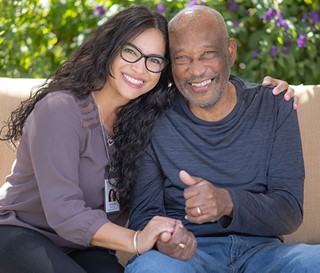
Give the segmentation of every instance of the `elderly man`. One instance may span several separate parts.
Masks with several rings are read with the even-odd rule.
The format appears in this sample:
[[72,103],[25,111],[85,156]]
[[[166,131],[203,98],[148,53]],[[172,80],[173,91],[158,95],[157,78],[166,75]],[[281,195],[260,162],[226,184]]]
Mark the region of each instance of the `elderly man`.
[[272,96],[271,88],[247,82],[230,74],[230,69],[234,63],[237,49],[236,42],[229,38],[223,17],[215,10],[201,5],[185,9],[176,15],[169,23],[170,48],[173,74],[177,96],[170,111],[159,120],[147,149],[133,190],[129,228],[142,229],[153,215],[163,215],[181,220],[186,228],[177,227],[170,240],[159,239],[154,250],[147,252],[131,261],[126,269],[126,273],[163,272],[203,273],[240,272],[283,272],[288,273],[319,272],[320,246],[282,243],[282,235],[294,232],[302,224],[303,208],[304,165],[297,114],[289,103],[280,96]]

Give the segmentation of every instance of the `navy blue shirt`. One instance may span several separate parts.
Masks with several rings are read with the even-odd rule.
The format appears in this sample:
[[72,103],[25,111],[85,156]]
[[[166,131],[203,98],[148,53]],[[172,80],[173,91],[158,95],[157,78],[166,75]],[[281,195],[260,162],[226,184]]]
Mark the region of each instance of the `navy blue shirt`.
[[[272,88],[245,82],[232,75],[229,80],[236,86],[237,94],[237,102],[232,112],[223,119],[217,122],[210,122],[199,119],[191,112],[180,93],[177,96],[171,109],[157,122],[149,145],[145,153],[132,193],[131,212],[128,226],[133,229],[142,229],[153,216],[158,215],[166,216],[182,220],[185,226],[197,236],[223,236],[229,234],[237,234],[257,236],[272,236],[276,237],[293,232],[301,225],[303,213],[303,199],[304,167],[297,113],[292,107],[292,101],[287,102],[283,99],[283,95],[274,96],[271,92]],[[224,217],[215,222],[210,222],[202,224],[195,224],[185,220],[185,200],[182,192],[187,186],[179,180],[179,170],[186,170],[190,175],[200,177],[212,183],[216,186],[227,189],[230,193],[234,206],[232,219]]]

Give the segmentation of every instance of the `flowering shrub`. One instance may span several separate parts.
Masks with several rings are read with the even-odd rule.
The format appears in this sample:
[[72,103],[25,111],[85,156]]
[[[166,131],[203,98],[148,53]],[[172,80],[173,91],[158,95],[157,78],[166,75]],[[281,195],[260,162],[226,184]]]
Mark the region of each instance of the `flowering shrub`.
[[169,19],[180,10],[189,5],[206,5],[217,9],[225,18],[230,35],[238,41],[238,57],[232,72],[248,80],[260,82],[263,76],[269,75],[286,80],[291,84],[320,84],[320,56],[317,52],[320,48],[320,1],[304,0],[219,0],[212,1],[198,0],[177,0],[173,1],[157,0],[152,1],[144,0],[116,0],[112,1],[98,0],[0,0],[0,5],[5,5],[5,9],[0,6],[0,67],[0,76],[17,77],[47,77],[60,63],[68,58],[72,52],[87,36],[94,29],[109,17],[128,5],[135,4],[142,4],[165,15]]

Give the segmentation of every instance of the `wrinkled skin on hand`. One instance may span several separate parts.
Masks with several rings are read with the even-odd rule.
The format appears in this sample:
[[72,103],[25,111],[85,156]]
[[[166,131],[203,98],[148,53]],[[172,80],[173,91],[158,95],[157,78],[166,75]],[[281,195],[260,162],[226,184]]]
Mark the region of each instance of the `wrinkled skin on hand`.
[[162,253],[174,258],[182,260],[187,260],[191,258],[194,254],[197,246],[197,242],[194,235],[186,229],[180,221],[179,222],[176,227],[174,233],[170,234],[166,232],[162,233],[156,243],[157,249]]

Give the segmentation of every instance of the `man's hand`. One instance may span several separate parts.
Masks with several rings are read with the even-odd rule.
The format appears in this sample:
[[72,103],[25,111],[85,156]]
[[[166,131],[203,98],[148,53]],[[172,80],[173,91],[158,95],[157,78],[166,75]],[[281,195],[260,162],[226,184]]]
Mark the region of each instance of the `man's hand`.
[[167,232],[162,233],[156,243],[158,250],[162,253],[174,258],[182,260],[186,260],[191,258],[194,254],[197,246],[197,242],[193,234],[186,229],[180,221],[176,226],[175,230],[171,235]]
[[219,219],[223,216],[228,216],[232,218],[233,207],[233,203],[231,199],[230,195],[228,191],[224,189],[216,187],[209,182],[201,178],[190,176],[186,171],[180,171],[179,176],[182,182],[189,186],[184,190],[184,197],[186,201],[185,205],[186,217],[190,222],[196,223],[200,224],[206,222],[213,222]]
[[278,80],[280,79],[275,79],[269,76],[266,76],[263,80],[262,85],[275,85],[275,87],[273,90],[273,94],[276,95],[277,95],[282,92],[286,91],[285,96],[284,94],[284,99],[288,101],[289,100],[293,97],[294,98],[293,107],[296,111],[297,109],[298,111],[299,97],[295,96],[295,90],[291,87],[290,87],[286,81]]

